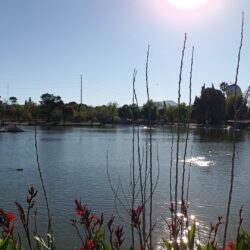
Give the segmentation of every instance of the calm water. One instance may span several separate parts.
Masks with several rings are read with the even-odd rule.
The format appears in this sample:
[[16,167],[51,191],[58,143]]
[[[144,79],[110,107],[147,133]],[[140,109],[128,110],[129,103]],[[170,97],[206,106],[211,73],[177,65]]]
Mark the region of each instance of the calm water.
[[[74,198],[81,198],[82,202],[87,203],[96,213],[104,211],[107,220],[112,213],[116,214],[113,196],[107,177],[106,161],[107,149],[109,153],[109,165],[111,180],[115,184],[120,180],[123,184],[125,192],[128,190],[132,147],[132,129],[128,126],[118,128],[64,128],[54,129],[39,128],[38,133],[38,144],[40,161],[49,197],[49,201],[53,216],[53,223],[58,249],[67,250],[80,245],[69,219],[75,216],[74,207]],[[229,187],[232,145],[230,132],[217,130],[196,130],[191,130],[187,158],[192,161],[190,191],[190,213],[195,215],[200,222],[202,234],[206,234],[210,222],[216,222],[218,215],[225,215],[227,196],[227,191]],[[39,190],[37,201],[38,216],[40,232],[45,232],[46,224],[46,212],[35,160],[34,131],[33,127],[25,127],[25,132],[16,134],[0,133],[0,188],[1,192],[0,207],[16,212],[14,201],[25,203],[26,197],[26,191],[30,184],[34,184]],[[249,152],[250,142],[250,131],[238,132],[235,180],[229,237],[234,237],[238,221],[238,212],[240,205],[244,204],[244,228],[250,230],[249,220],[250,216],[250,187],[249,183],[250,175],[250,156]],[[166,226],[163,218],[169,217],[168,203],[169,199],[169,175],[171,139],[171,131],[167,129],[154,129],[153,134],[153,147],[155,157],[157,144],[158,146],[160,169],[160,176],[154,199],[154,210],[157,223],[156,232],[159,232],[154,242],[160,242],[162,237],[166,237],[165,232]],[[126,228],[128,219],[124,211],[118,207],[120,213],[124,220],[117,218],[117,222],[124,223]],[[145,144],[146,132],[141,129],[141,145]],[[181,133],[180,145],[183,150],[185,140],[185,133]],[[158,163],[154,158],[155,170]],[[23,168],[23,171],[16,171],[17,168]],[[191,158],[191,145],[193,149]],[[218,236],[221,238],[222,230]]]

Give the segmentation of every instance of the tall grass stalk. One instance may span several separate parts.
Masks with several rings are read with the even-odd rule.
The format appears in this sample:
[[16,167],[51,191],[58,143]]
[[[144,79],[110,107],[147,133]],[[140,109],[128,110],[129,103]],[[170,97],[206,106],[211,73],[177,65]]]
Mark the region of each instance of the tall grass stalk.
[[179,150],[180,132],[180,110],[181,86],[182,78],[183,64],[185,52],[187,36],[186,32],[185,34],[183,46],[181,60],[179,76],[178,87],[178,112],[177,131],[176,150],[176,166],[175,185],[175,205],[174,209],[175,217],[175,225],[177,222],[177,217],[178,193],[178,180],[179,156]]
[[169,184],[170,198],[170,203],[171,219],[171,224],[173,224],[174,217],[173,214],[174,209],[173,205],[173,201],[172,186],[172,177],[173,161],[173,152],[174,140],[174,136],[173,127],[172,130],[171,143],[171,147],[170,164],[170,168],[169,172],[170,176]]
[[153,227],[152,221],[153,203],[153,172],[152,153],[152,126],[151,111],[150,102],[149,91],[148,74],[148,70],[149,56],[150,46],[148,45],[146,61],[146,71],[145,73],[146,81],[147,99],[149,107],[148,112],[149,130],[149,169],[150,187],[150,197],[149,216],[149,249],[152,249],[152,225]]
[[37,125],[35,125],[35,148],[36,156],[37,168],[39,173],[39,177],[42,185],[42,188],[45,200],[47,212],[48,220],[48,230],[47,228],[48,235],[47,240],[48,238],[48,245],[51,249],[55,249],[54,241],[53,236],[52,224],[52,220],[50,210],[47,193],[46,191],[45,184],[42,173],[40,164],[38,151],[37,138]]
[[244,12],[242,13],[241,32],[241,36],[239,49],[238,54],[237,65],[236,70],[234,94],[234,128],[232,133],[233,135],[233,141],[232,158],[231,163],[232,161],[231,168],[231,175],[230,186],[228,196],[227,208],[226,215],[225,226],[223,240],[223,250],[227,249],[226,248],[227,233],[229,221],[230,211],[232,198],[234,181],[235,164],[236,144],[236,132],[237,112],[237,103],[236,98],[237,94],[236,90],[237,88],[239,70],[241,55],[241,51],[243,42],[244,28]]
[[[135,178],[135,120],[133,116],[132,135],[132,172],[131,189],[132,195],[131,204],[131,208],[134,209],[135,203],[135,185],[136,187]],[[133,108],[135,103],[136,97],[135,88],[135,84],[137,72],[135,68],[133,74],[133,81],[132,79],[133,86],[132,84],[133,90],[132,88],[133,94],[133,100],[132,98]],[[134,228],[132,224],[131,225],[131,229],[132,245],[133,250],[134,248],[134,241],[135,243],[134,236]]]
[[193,63],[194,51],[194,47],[192,47],[191,65],[190,68],[189,86],[189,105],[187,121],[186,136],[185,143],[184,156],[183,161],[182,178],[181,195],[181,203],[182,209],[184,205],[185,207],[184,194],[185,179],[186,163],[187,149],[189,137],[189,130],[190,124],[191,110],[192,92],[192,81]]

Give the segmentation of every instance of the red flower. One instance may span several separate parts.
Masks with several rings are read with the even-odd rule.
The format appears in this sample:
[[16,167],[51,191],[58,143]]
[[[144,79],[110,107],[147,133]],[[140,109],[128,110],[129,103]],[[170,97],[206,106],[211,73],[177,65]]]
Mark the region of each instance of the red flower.
[[85,250],[83,248],[79,247],[75,250]]
[[91,220],[94,219],[98,218],[97,217],[93,212],[91,215]]
[[138,215],[140,216],[143,211],[144,208],[142,204],[141,206],[138,207],[137,210]]
[[16,219],[13,213],[11,212],[10,211],[7,215],[10,222],[14,222]]
[[233,243],[233,241],[229,243],[228,246],[228,250],[233,250],[234,241]]
[[87,248],[87,250],[92,250],[93,249],[95,245],[93,241],[94,240],[88,240],[86,244]]
[[84,215],[84,211],[80,210],[81,209],[76,209],[76,214],[80,216],[83,216]]
[[175,232],[177,228],[177,225],[175,224],[170,224],[169,227],[172,232]]

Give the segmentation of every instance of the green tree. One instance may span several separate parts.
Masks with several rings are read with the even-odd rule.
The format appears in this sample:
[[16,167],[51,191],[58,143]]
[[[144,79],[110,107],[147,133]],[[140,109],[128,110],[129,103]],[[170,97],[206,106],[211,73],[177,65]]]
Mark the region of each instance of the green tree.
[[120,119],[118,115],[118,104],[115,102],[110,102],[110,104],[109,102],[107,106],[109,122],[111,120],[112,123],[116,123],[120,121]]
[[41,98],[39,110],[41,115],[46,117],[47,122],[50,122],[51,120],[51,115],[55,108],[62,108],[63,104],[63,101],[62,101],[60,96],[54,96],[53,94],[45,93],[47,94],[43,94],[40,98]]
[[173,123],[175,122],[176,116],[177,107],[175,106],[170,105],[170,106],[167,107],[166,111],[167,121]]
[[121,120],[125,120],[125,121],[129,119],[131,119],[132,115],[132,112],[129,105],[126,104],[124,105],[118,109],[118,114]]
[[[236,106],[237,118],[240,119],[244,118],[246,116],[247,112],[247,102],[243,96],[242,94],[237,94],[236,97]],[[235,96],[233,93],[226,98],[226,119],[231,120],[229,119],[234,119],[234,110]]]
[[12,105],[13,103],[13,105],[17,103],[17,98],[13,96],[9,98],[9,99],[11,103]]
[[211,88],[205,88],[205,86],[203,86],[201,90],[201,95],[200,97],[196,97],[192,108],[193,112],[192,117],[197,121],[195,122],[206,124],[213,124],[213,125],[222,123],[225,119],[225,112],[226,108],[225,97],[221,91],[217,89],[215,89],[213,85]]
[[228,87],[228,83],[224,82],[223,81],[220,85],[220,88],[224,93],[227,87]]
[[25,101],[25,103],[22,109],[23,119],[26,121],[31,121],[36,119],[37,111],[37,104],[32,101],[30,97],[28,101]]
[[7,110],[7,117],[11,120],[16,121],[20,121],[22,116],[22,112],[21,107],[20,105],[12,104]]
[[104,105],[100,106],[95,107],[97,120],[103,125],[108,122],[109,117],[109,113],[107,107]]
[[139,121],[137,120],[141,119],[141,111],[139,107],[135,104],[131,104],[130,106],[129,104],[129,107],[131,111],[131,115],[130,119],[134,121]]
[[54,108],[51,114],[51,121],[53,121],[54,125],[58,125],[63,118],[63,109],[61,107],[58,107]]
[[189,108],[188,105],[187,107],[185,103],[181,103],[178,109],[178,106],[176,106],[176,113],[177,111],[176,117],[180,116],[179,117],[180,122],[186,122],[188,119]]
[[68,105],[64,105],[63,109],[62,110],[63,122],[64,126],[67,119],[68,121],[71,117],[72,119],[73,113],[74,111],[72,106]]
[[153,123],[157,118],[158,114],[157,110],[157,106],[155,104],[152,100],[150,100],[145,104],[143,105],[142,112],[144,121],[149,122],[149,120],[150,118]]

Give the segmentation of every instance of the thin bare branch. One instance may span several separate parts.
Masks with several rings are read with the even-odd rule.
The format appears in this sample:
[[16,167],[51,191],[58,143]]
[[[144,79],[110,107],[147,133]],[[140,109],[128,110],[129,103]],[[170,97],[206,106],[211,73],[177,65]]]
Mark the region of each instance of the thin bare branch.
[[40,164],[38,151],[37,138],[37,126],[35,126],[35,147],[36,157],[37,167],[39,174],[40,179],[42,186],[42,188],[45,200],[47,212],[48,220],[48,234],[52,235],[51,236],[51,237],[52,238],[48,237],[48,246],[52,248],[55,247],[54,244],[54,242],[51,242],[51,239],[53,239],[52,221],[49,205],[47,194],[43,177]]
[[191,114],[191,110],[192,92],[192,81],[193,65],[194,47],[192,47],[192,51],[191,62],[190,70],[189,87],[189,108],[187,120],[187,126],[186,133],[185,146],[184,153],[183,164],[182,175],[181,198],[182,208],[184,205],[184,190],[185,180],[186,162],[187,150],[189,135],[190,120]]
[[236,112],[237,108],[236,97],[236,88],[237,86],[239,69],[241,56],[241,51],[243,42],[244,28],[244,12],[242,12],[241,34],[240,44],[238,53],[238,57],[236,70],[235,83],[234,98],[235,96],[234,103],[234,128],[232,134],[233,132],[233,149],[232,156],[231,175],[230,188],[229,190],[227,208],[226,217],[224,234],[223,239],[223,250],[227,249],[226,248],[227,230],[228,230],[229,218],[231,205],[233,189],[234,179],[235,162],[236,146],[236,128],[237,116]]
[[176,225],[176,221],[177,215],[176,217],[177,211],[177,207],[178,201],[177,203],[178,195],[178,177],[179,159],[179,150],[180,132],[180,107],[181,89],[182,75],[184,58],[186,45],[187,36],[185,32],[185,34],[183,46],[181,60],[179,76],[178,89],[178,116],[177,129],[177,133],[176,152],[176,167],[175,186],[175,208],[174,206],[175,214],[175,223]]
[[[108,155],[108,151],[107,149],[106,162],[106,167],[108,180],[112,191],[115,196],[121,205],[128,214],[129,214],[129,211],[123,202],[117,194],[117,192],[114,187],[111,180],[109,172],[109,160]],[[119,185],[118,186],[119,188]]]

